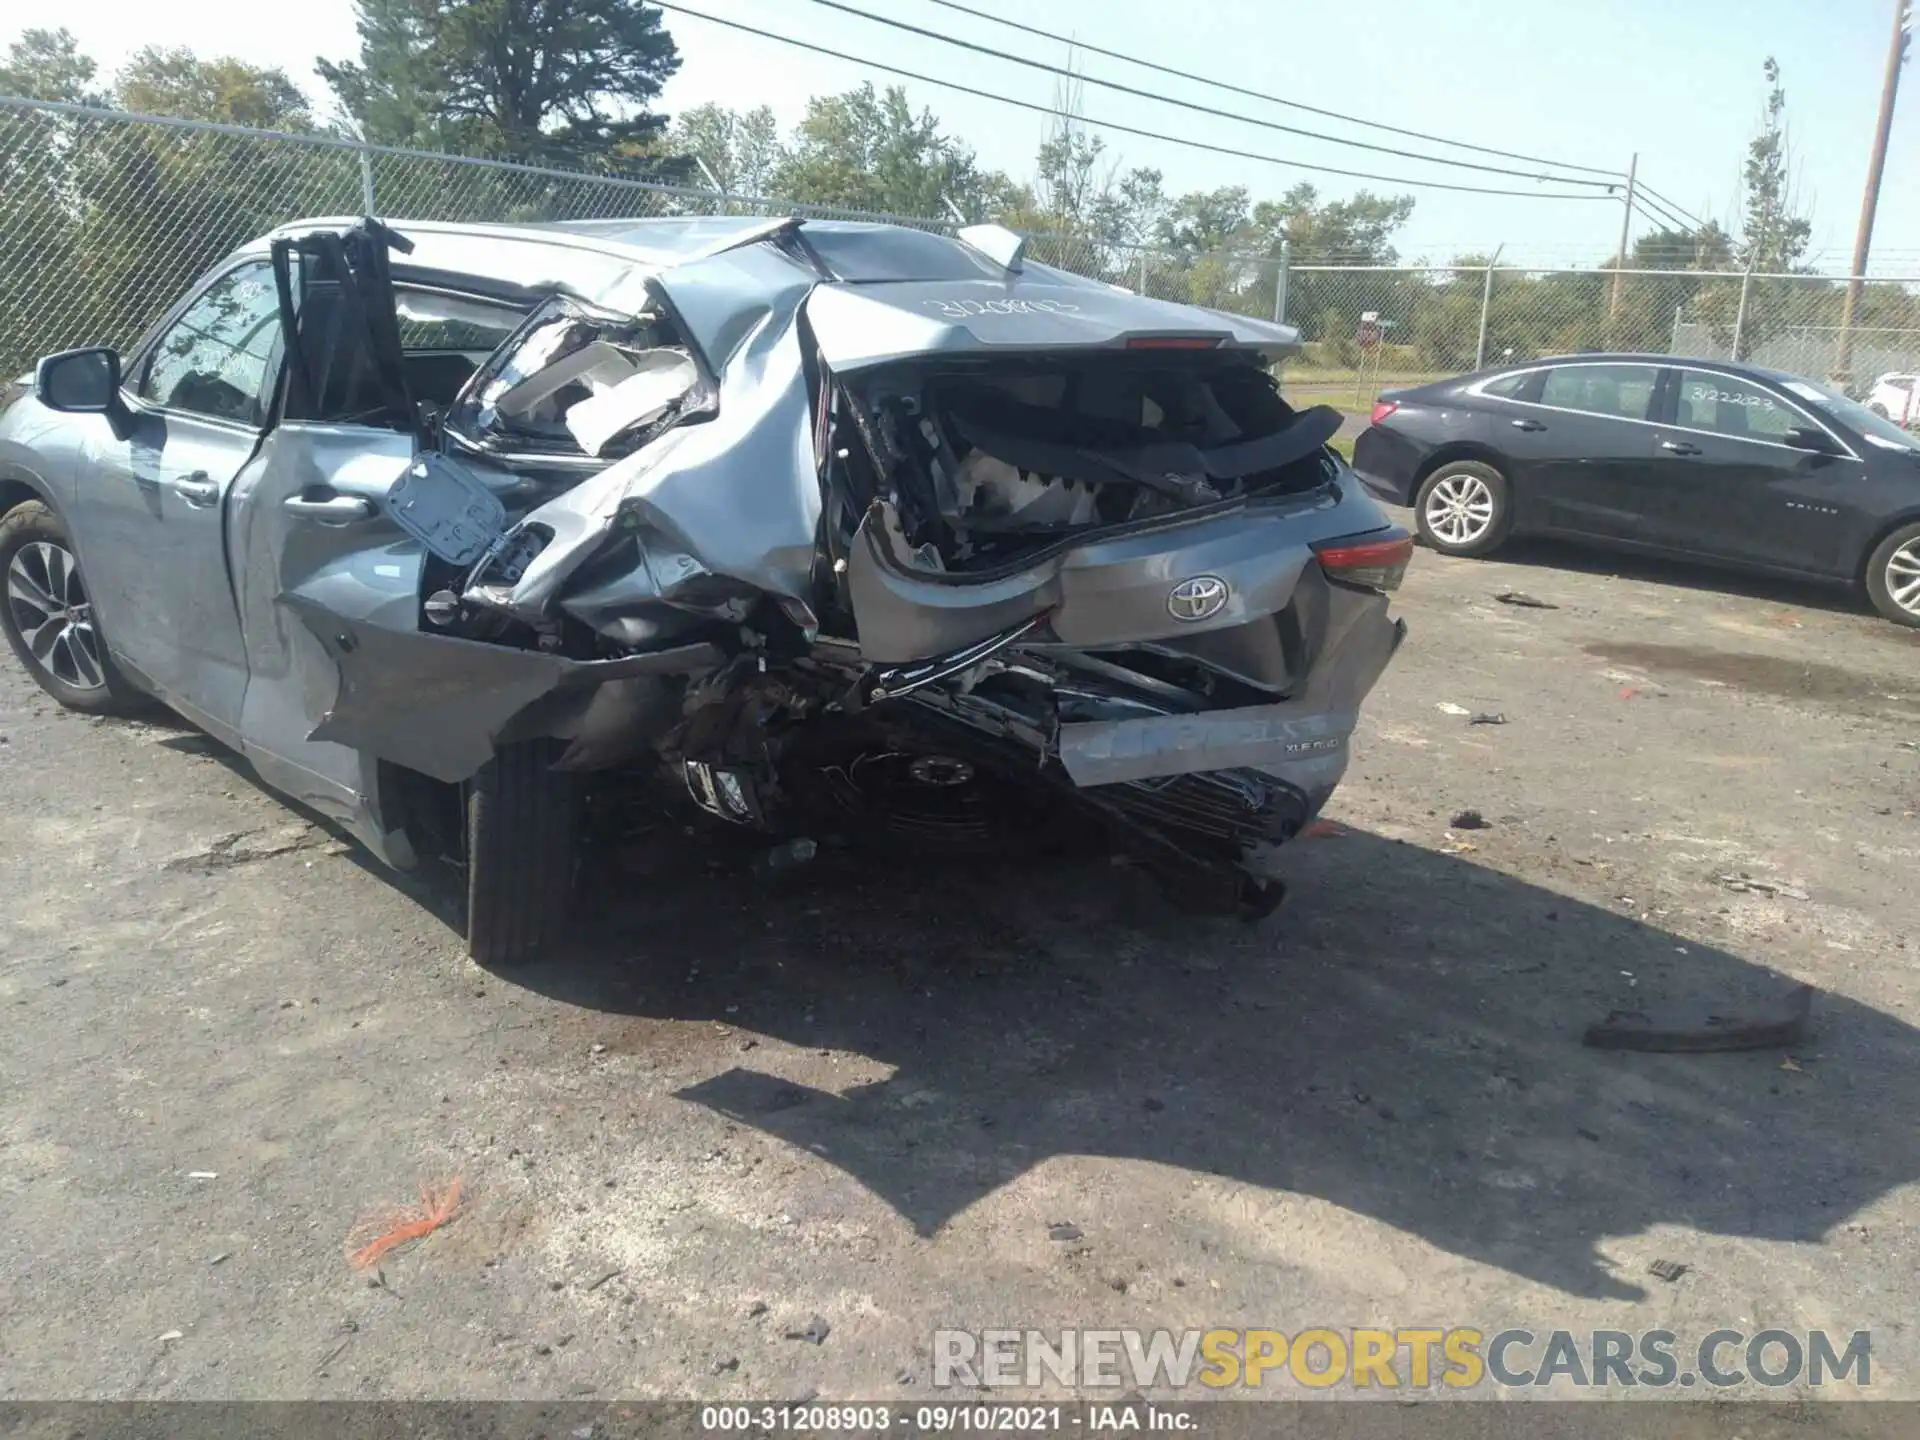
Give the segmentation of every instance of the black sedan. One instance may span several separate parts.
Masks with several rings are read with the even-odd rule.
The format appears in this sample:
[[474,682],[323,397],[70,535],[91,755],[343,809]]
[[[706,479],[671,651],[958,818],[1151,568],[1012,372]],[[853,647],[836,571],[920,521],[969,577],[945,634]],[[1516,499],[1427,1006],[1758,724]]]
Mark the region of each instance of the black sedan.
[[1863,586],[1876,609],[1898,624],[1920,627],[1920,439],[1821,383],[1748,365],[1645,355],[1585,355],[1534,361],[1383,394],[1355,448],[1353,469],[1378,498],[1414,508],[1421,538],[1443,554],[1484,556],[1514,534],[1552,535],[1775,573]]

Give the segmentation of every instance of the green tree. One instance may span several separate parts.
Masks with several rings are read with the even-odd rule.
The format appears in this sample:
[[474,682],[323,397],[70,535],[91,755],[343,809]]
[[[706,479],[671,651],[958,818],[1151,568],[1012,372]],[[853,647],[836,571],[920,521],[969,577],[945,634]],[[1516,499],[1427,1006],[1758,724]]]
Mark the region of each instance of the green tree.
[[843,94],[812,98],[773,180],[778,195],[805,203],[929,217],[944,215],[948,199],[968,217],[997,214],[1015,190],[1003,174],[982,170],[971,148],[944,133],[930,108],[914,113],[901,86],[878,93],[870,82]]
[[232,57],[203,60],[187,49],[148,46],[135,53],[115,76],[114,93],[120,107],[135,112],[285,131],[308,131],[314,128],[309,103],[296,84],[279,68],[259,68]]
[[1250,221],[1264,238],[1266,248],[1277,250],[1279,240],[1287,240],[1293,261],[1299,264],[1392,265],[1400,258],[1391,243],[1393,235],[1410,219],[1416,203],[1411,195],[1382,196],[1363,190],[1344,200],[1322,201],[1314,184],[1303,182],[1293,186],[1278,200],[1255,205]]
[[705,170],[697,178],[704,180],[709,173],[728,194],[756,197],[769,196],[786,156],[772,108],[764,105],[748,111],[734,111],[710,102],[684,111],[673,126],[670,143],[674,152],[696,159]]
[[384,143],[449,146],[476,153],[598,168],[649,163],[656,157],[666,118],[647,109],[680,64],[677,47],[661,24],[661,11],[632,0],[355,0],[361,49],[358,61],[317,61],[316,69],[366,138]]
[[37,28],[25,30],[8,48],[0,65],[0,93],[36,100],[98,106],[106,103],[106,96],[90,87],[98,68],[93,60],[79,52],[75,37],[65,28],[52,30]]
[[1762,67],[1768,86],[1760,133],[1750,142],[1743,172],[1745,195],[1742,238],[1737,253],[1742,265],[1764,273],[1796,270],[1811,238],[1811,218],[1798,213],[1791,177],[1792,151],[1784,116],[1786,97],[1777,60],[1769,56]]

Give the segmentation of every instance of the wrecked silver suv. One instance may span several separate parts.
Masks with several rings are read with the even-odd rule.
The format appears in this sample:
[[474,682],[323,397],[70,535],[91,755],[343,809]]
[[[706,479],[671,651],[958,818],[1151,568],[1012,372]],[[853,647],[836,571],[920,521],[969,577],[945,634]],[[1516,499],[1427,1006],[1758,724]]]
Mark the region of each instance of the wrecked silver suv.
[[1344,771],[1357,710],[1405,632],[1386,612],[1411,550],[1330,450],[1339,414],[1285,404],[1269,367],[1297,344],[1290,329],[1141,297],[1025,260],[1018,236],[989,226],[951,238],[886,226],[785,220],[675,219],[518,227],[318,220],[284,228],[224,261],[126,356],[98,348],[50,356],[0,420],[0,553],[8,640],[39,683],[69,707],[102,712],[155,696],[245,755],[266,782],[339,822],[396,867],[442,853],[466,867],[470,951],[486,964],[528,958],[555,939],[568,911],[586,800],[660,774],[717,819],[793,836],[832,826],[856,840],[1012,843],[1072,822],[1102,833],[1193,903],[1260,915],[1278,901],[1270,854],[1316,815]]

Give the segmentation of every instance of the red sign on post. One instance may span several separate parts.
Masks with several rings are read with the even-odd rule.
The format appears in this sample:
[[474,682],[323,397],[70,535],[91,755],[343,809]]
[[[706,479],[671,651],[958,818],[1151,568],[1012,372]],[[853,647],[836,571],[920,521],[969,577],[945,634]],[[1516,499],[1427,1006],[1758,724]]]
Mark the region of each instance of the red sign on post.
[[1366,311],[1361,316],[1356,338],[1360,349],[1372,349],[1379,345],[1382,339],[1384,328],[1377,311]]

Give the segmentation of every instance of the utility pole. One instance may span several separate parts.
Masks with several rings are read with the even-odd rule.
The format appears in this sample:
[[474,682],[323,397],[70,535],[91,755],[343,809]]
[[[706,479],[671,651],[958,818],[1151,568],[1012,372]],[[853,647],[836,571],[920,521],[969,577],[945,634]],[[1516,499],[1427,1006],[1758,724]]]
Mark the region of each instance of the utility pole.
[[1852,384],[1852,324],[1869,258],[1872,233],[1898,87],[1899,76],[1911,27],[1911,0],[1894,0],[1892,33],[1888,49],[1879,114],[1864,191],[1849,282],[1843,304],[1833,380],[1843,387]]
[[1620,304],[1623,277],[1621,273],[1628,261],[1627,250],[1636,190],[1637,168],[1637,151],[1630,161],[1618,252],[1609,308],[1609,322],[1613,322]]

